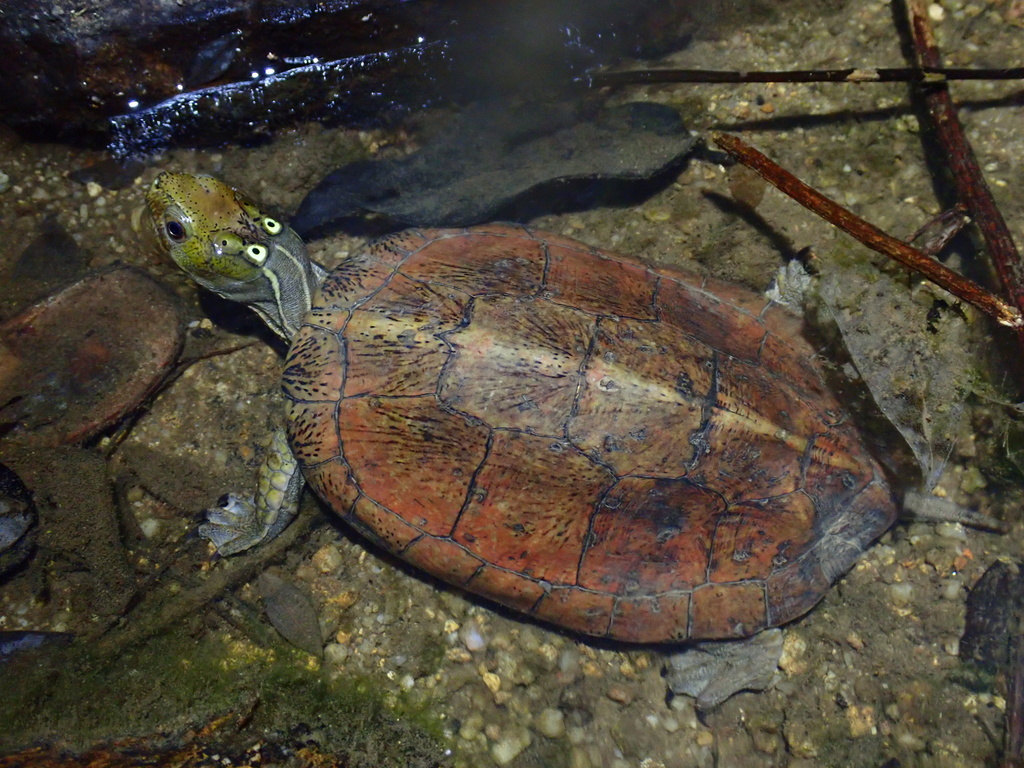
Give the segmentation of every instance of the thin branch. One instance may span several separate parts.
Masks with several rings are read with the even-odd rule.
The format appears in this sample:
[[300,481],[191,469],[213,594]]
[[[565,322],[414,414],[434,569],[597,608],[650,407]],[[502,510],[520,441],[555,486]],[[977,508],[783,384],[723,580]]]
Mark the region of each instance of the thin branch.
[[1024,327],[1024,316],[1016,309],[947,267],[862,219],[803,182],[764,155],[735,136],[714,132],[712,137],[716,144],[733,157],[756,172],[791,198],[871,248],[922,274],[936,284],[994,318],[1000,324],[1020,330]]
[[1024,80],[1024,67],[993,69],[971,68],[945,68],[937,65],[912,68],[856,68],[813,70],[751,71],[731,71],[692,69],[647,69],[597,73],[589,76],[589,85],[596,87],[674,83],[804,83],[837,82],[861,83],[876,82],[901,82],[931,84],[940,84],[950,81],[975,80]]
[[[925,98],[938,138],[947,156],[958,198],[967,208],[981,233],[1005,294],[1018,309],[1024,312],[1024,264],[1001,214],[986,183],[979,164],[960,121],[947,85],[943,84],[928,87]],[[923,67],[939,67],[942,59],[929,21],[926,0],[907,0],[906,5],[917,63]],[[1024,329],[1018,329],[1018,340],[1024,347]]]

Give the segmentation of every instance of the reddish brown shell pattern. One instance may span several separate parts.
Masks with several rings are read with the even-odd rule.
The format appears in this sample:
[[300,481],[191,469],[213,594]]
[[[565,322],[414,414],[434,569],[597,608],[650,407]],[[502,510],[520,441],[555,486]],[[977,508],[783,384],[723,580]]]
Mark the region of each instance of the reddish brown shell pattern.
[[590,635],[640,642],[742,637],[805,614],[895,517],[895,507],[879,468],[825,386],[794,316],[741,287],[684,274],[669,274],[559,236],[506,225],[466,230],[407,232],[384,239],[328,276],[289,353],[284,376],[291,444],[312,487],[350,524],[400,558],[452,584],[542,620]]

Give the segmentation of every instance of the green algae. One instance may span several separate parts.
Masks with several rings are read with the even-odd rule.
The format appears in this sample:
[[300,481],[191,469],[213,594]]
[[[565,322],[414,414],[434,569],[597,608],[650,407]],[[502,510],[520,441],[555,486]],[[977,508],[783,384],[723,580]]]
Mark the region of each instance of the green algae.
[[77,752],[95,744],[128,738],[159,739],[172,743],[224,717],[216,736],[227,740],[242,754],[248,744],[310,745],[350,766],[432,766],[445,764],[440,724],[422,704],[384,692],[384,685],[368,677],[326,678],[315,657],[281,646],[266,648],[223,634],[209,633],[197,638],[180,628],[160,635],[114,658],[98,656],[86,641],[76,641],[71,647],[46,649],[32,654],[23,654],[0,667],[0,754],[35,745],[54,745]]

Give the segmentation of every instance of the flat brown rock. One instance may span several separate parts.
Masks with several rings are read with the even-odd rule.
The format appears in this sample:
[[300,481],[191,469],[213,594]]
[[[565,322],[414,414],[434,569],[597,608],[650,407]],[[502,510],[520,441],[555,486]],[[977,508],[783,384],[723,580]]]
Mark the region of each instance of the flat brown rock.
[[99,433],[131,411],[158,386],[174,362],[182,342],[182,318],[175,298],[142,271],[120,267],[89,277],[57,293],[0,325],[0,438],[42,447],[81,442]]

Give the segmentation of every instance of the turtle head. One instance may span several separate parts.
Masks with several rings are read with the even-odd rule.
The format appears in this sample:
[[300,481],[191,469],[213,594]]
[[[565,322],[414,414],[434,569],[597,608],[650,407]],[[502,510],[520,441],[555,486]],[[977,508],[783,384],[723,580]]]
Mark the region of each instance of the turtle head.
[[156,178],[147,193],[147,203],[159,242],[181,269],[200,285],[228,299],[246,304],[258,313],[276,333],[290,341],[310,307],[313,293],[323,278],[324,270],[309,259],[301,239],[284,223],[267,215],[245,194],[212,177],[165,172]]

